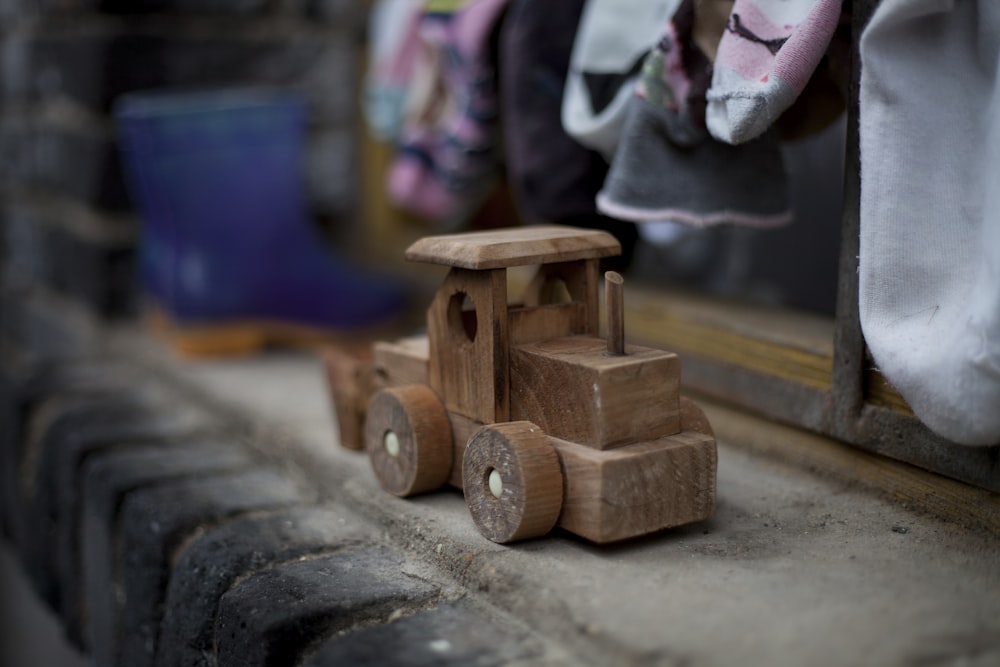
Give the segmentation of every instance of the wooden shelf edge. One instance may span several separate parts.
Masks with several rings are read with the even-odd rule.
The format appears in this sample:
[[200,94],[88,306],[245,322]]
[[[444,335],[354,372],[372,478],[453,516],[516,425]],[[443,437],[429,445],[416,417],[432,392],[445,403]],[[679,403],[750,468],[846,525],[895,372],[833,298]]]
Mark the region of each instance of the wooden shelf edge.
[[877,495],[897,501],[951,524],[974,530],[984,530],[1000,537],[1000,495],[911,465],[861,450],[845,443],[774,422],[721,403],[710,397],[695,393],[691,395],[707,413],[720,442],[749,451],[757,455],[818,474],[823,477],[858,484]]

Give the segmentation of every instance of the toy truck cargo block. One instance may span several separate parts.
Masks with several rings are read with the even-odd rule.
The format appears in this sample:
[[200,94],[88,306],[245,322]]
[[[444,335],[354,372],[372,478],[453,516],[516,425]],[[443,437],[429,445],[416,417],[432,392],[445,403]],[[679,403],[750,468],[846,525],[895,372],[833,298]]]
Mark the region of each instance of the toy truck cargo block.
[[[557,525],[596,543],[612,542],[708,518],[714,513],[717,459],[715,438],[702,410],[679,394],[680,361],[674,353],[624,343],[621,277],[611,272],[605,277],[608,320],[607,338],[599,338],[599,259],[621,252],[617,240],[605,232],[557,226],[537,226],[423,238],[406,251],[407,259],[451,266],[427,313],[427,335],[375,344],[371,361],[330,354],[327,363],[343,446],[366,449],[379,483],[388,492],[405,497],[449,485],[463,489],[474,522],[484,537],[502,543],[543,535]],[[507,268],[535,264],[538,270],[519,301],[508,303]]]

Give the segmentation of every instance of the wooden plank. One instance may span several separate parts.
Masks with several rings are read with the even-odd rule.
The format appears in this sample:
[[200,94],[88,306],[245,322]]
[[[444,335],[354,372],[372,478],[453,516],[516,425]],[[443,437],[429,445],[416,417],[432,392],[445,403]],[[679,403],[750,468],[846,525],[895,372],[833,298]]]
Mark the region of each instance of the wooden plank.
[[425,334],[391,341],[379,341],[374,344],[374,364],[375,386],[378,388],[400,386],[411,384],[428,384],[429,341]]
[[866,402],[882,407],[888,408],[898,413],[913,416],[913,412],[906,400],[902,397],[891,383],[876,369],[869,369],[865,374],[865,396]]
[[625,356],[608,356],[604,339],[586,336],[575,336],[515,346],[511,354],[511,419],[534,422],[550,435],[600,449],[606,449],[633,442],[673,434],[680,430],[679,385],[680,381],[680,361],[675,354],[650,348],[628,345]]
[[550,437],[559,455],[564,477],[564,502],[558,525],[595,543],[607,543],[710,518],[715,512],[717,455],[715,441],[710,435],[686,431],[675,435],[611,450],[602,451]]
[[540,225],[448,235],[424,237],[411,245],[405,253],[406,259],[478,270],[606,257],[620,254],[621,248],[616,238],[607,232],[554,225]]
[[607,352],[612,355],[625,355],[624,303],[623,287],[625,282],[618,272],[608,271],[605,278],[606,309],[607,315]]
[[371,350],[367,348],[349,350],[328,346],[321,351],[321,355],[338,428],[339,441],[341,446],[349,449],[360,450],[364,448],[364,419],[368,402],[375,389],[375,376]]
[[833,322],[828,318],[776,308],[769,308],[673,291],[631,287],[625,294],[625,316],[628,338],[676,352],[684,357],[694,355],[754,372],[796,382],[812,389],[829,390],[832,386],[833,356]]
[[[583,301],[586,308],[587,328],[583,333],[595,336],[599,335],[600,329],[600,316],[599,289],[601,281],[598,260],[586,260],[583,264],[581,273],[575,281],[568,284],[575,300]],[[575,296],[574,289],[579,290],[579,296]]]
[[559,303],[552,294],[561,283],[572,302],[583,304],[585,309],[585,324],[583,329],[572,333],[597,335],[599,328],[599,306],[598,302],[599,280],[599,261],[593,259],[579,261],[545,264],[538,267],[533,277],[525,289],[523,299],[525,306],[535,306]]
[[584,333],[588,327],[585,303],[569,303],[510,309],[508,315],[511,344],[516,345]]
[[[598,260],[582,260],[578,261],[555,263],[539,266],[523,293],[523,305],[509,307],[511,345],[573,335],[597,335],[599,328],[598,288]],[[569,298],[568,302],[558,299],[559,288],[564,288],[564,298]]]
[[[452,268],[428,310],[428,331],[430,346],[429,381],[432,388],[442,397],[448,410],[484,423],[506,421],[509,415],[508,332],[506,273],[502,270],[484,272]],[[469,298],[469,310],[463,312],[463,303]]]
[[484,425],[482,423],[454,413],[449,413],[448,417],[451,423],[453,443],[453,464],[448,483],[452,486],[459,489],[463,489],[463,464],[465,450],[469,440],[476,431]]
[[853,0],[851,7],[851,60],[847,110],[847,128],[845,149],[844,180],[836,311],[835,352],[835,363],[832,368],[833,421],[844,426],[857,420],[863,407],[866,358],[866,347],[860,323],[859,286],[861,161],[859,136],[861,64],[860,49],[861,37],[878,0]]
[[[708,297],[665,290],[632,287],[626,294],[626,315],[630,337],[655,346],[673,350],[685,357],[693,355],[716,363],[727,364],[749,371],[794,382],[809,388],[828,391],[832,389],[834,322],[828,318],[781,309],[726,302]],[[912,417],[912,410],[891,384],[875,369],[868,369],[865,380],[865,401]]]
[[840,439],[864,449],[905,461],[990,490],[1000,491],[1000,466],[996,448],[971,448],[951,443],[933,434],[905,409],[889,388],[870,378],[861,413],[843,419],[843,409],[834,404],[833,373],[834,323],[832,318],[671,290],[631,287],[626,293],[626,319],[630,338],[677,352],[684,359],[685,387],[752,410],[762,415]]
[[853,446],[755,416],[703,397],[697,397],[699,405],[704,409],[722,443],[826,477],[860,486],[895,503],[928,513],[950,523],[1000,536],[1000,494],[975,487],[914,466],[860,450]]

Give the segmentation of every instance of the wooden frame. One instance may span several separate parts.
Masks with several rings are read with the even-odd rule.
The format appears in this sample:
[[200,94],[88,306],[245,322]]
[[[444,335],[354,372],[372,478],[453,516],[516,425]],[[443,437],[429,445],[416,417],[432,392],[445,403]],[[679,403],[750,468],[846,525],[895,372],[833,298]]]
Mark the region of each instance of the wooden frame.
[[[852,4],[852,73],[849,100],[845,183],[836,316],[832,323],[821,318],[744,306],[722,309],[706,301],[677,309],[661,296],[632,301],[626,311],[631,333],[647,343],[675,350],[685,359],[684,386],[758,412],[773,419],[823,434],[865,449],[994,491],[1000,491],[1000,446],[966,448],[934,434],[915,417],[911,410],[873,366],[861,331],[858,300],[858,266],[860,218],[860,163],[858,133],[860,64],[858,39],[879,0],[854,0]],[[806,331],[806,336],[789,337],[788,330]],[[726,317],[711,318],[713,308]],[[759,326],[764,318],[773,326]]]

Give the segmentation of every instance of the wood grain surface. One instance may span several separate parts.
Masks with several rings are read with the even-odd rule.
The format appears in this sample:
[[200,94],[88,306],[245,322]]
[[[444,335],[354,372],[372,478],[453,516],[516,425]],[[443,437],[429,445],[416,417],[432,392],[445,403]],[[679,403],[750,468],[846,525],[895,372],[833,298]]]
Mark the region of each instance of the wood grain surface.
[[[384,489],[390,493],[404,497],[435,490],[444,485],[450,476],[453,454],[450,422],[443,406],[435,393],[424,384],[382,389],[373,396],[368,408],[365,430],[365,444],[375,475]],[[391,451],[386,444],[387,434],[393,434],[399,447],[397,452]]]
[[554,225],[539,225],[466,233],[425,237],[412,244],[405,252],[405,259],[479,270],[612,256],[620,254],[622,248],[616,238],[607,232]]
[[680,381],[680,362],[676,355],[651,348],[627,346],[628,355],[608,356],[604,339],[585,336],[573,336],[518,346],[511,353],[511,418],[533,421],[552,436],[601,449],[672,434],[680,430],[679,385]]
[[[430,385],[444,400],[448,410],[484,423],[506,421],[509,416],[507,291],[505,271],[472,271],[455,267],[450,271],[428,310],[428,327],[430,350],[429,377]],[[467,297],[471,311],[461,312]],[[468,325],[471,318],[475,323],[474,327]]]
[[685,431],[675,435],[611,450],[602,451],[554,438],[549,438],[558,451],[565,482],[564,504],[558,525],[595,543],[612,542],[709,518],[715,512],[717,455],[715,440],[711,436],[691,431]]
[[[465,498],[476,525],[482,534],[492,541],[503,543],[544,535],[552,529],[559,516],[563,495],[563,481],[558,457],[546,434],[537,426],[529,422],[518,421],[482,427],[470,440],[464,459]],[[503,485],[498,498],[490,486],[490,474],[497,474]]]

